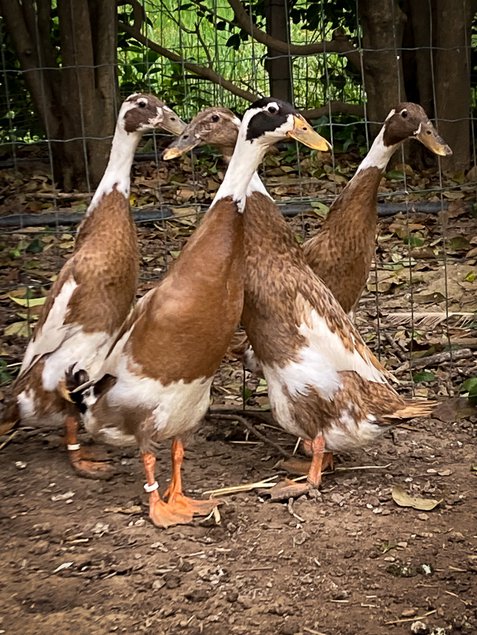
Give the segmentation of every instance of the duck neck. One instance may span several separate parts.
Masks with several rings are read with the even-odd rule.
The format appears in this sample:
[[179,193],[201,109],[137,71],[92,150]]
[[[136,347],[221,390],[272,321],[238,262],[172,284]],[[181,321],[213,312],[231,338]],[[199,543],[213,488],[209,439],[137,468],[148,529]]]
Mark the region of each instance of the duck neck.
[[355,175],[356,176],[365,169],[373,167],[373,168],[377,168],[382,172],[387,166],[390,159],[400,144],[399,143],[392,145],[385,145],[384,140],[384,134],[385,126],[383,126],[374,141],[368,153],[359,166]]
[[141,135],[137,133],[128,133],[122,128],[117,125],[112,143],[110,155],[107,167],[88,208],[86,215],[88,215],[96,209],[102,198],[112,192],[114,188],[128,199],[130,190],[130,176],[132,163],[134,158],[134,154],[140,140]]
[[245,138],[245,131],[240,130],[234,152],[230,159],[227,171],[214,199],[213,204],[223,198],[230,196],[237,203],[239,212],[243,213],[247,191],[251,180],[260,162],[263,158],[266,152],[266,146],[260,143],[256,140],[250,141]]

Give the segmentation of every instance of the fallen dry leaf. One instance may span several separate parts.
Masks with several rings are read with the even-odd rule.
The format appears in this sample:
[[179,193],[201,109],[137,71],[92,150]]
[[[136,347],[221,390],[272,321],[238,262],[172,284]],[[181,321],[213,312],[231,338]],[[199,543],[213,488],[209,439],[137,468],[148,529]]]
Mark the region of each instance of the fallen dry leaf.
[[408,495],[400,486],[394,486],[392,490],[392,497],[396,504],[402,507],[411,507],[418,510],[426,511],[430,511],[439,505],[443,499],[438,500],[434,499],[428,499],[420,497]]

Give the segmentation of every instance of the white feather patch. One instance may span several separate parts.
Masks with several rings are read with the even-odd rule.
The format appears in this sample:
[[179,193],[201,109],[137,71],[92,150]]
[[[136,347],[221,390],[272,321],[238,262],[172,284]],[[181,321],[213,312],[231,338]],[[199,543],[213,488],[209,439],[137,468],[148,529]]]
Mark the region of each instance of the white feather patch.
[[[370,360],[363,357],[357,350],[351,351],[347,349],[338,333],[333,333],[329,328],[326,322],[315,309],[310,309],[306,322],[300,325],[299,331],[304,337],[308,344],[304,346],[300,353],[304,361],[315,374],[332,377],[334,371],[356,371],[364,380],[380,383],[386,383],[386,379],[383,373],[372,364]],[[320,384],[326,386],[322,379],[315,380],[311,383],[321,391]],[[326,397],[326,393],[321,396]]]
[[[154,420],[155,441],[166,439],[182,434],[195,428],[204,416],[209,405],[210,389],[212,382],[212,378],[200,378],[187,383],[181,380],[164,386],[161,382],[144,376],[139,368],[124,353],[119,359],[118,365],[114,374],[117,379],[115,383],[103,398],[109,407],[117,411],[123,408],[127,410],[135,407],[149,409]],[[110,430],[105,422],[98,421],[94,413],[94,407],[85,413],[85,428],[94,434],[103,436],[103,431]]]
[[70,324],[66,325],[64,323],[68,308],[68,305],[73,294],[78,285],[74,279],[70,277],[63,285],[59,293],[56,297],[45,321],[42,327],[35,332],[27,347],[20,371],[19,376],[23,375],[30,367],[33,362],[39,357],[55,351],[62,343],[71,329],[77,328]]
[[371,415],[365,419],[357,422],[350,413],[345,412],[340,416],[340,425],[334,425],[323,433],[326,450],[338,452],[351,450],[360,447],[366,446],[370,444],[388,428],[375,424],[376,418]]
[[63,341],[61,346],[46,358],[42,374],[42,383],[45,390],[54,391],[60,380],[64,378],[65,371],[73,365],[73,371],[83,369],[87,371],[90,377],[96,376],[109,349],[114,336],[104,332],[86,333],[77,325],[75,333],[70,333],[68,338]]
[[[385,126],[383,126],[374,141],[368,153],[359,166],[355,174],[355,176],[365,169],[374,167],[379,169],[384,170],[399,144],[388,146],[385,145],[383,139]],[[395,113],[393,110],[388,117]]]

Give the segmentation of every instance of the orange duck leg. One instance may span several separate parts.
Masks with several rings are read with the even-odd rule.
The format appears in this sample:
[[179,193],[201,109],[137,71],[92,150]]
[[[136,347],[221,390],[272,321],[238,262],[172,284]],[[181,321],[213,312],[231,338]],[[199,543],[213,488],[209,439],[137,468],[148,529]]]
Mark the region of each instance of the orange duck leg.
[[[311,465],[311,461],[307,459],[303,459],[292,457],[292,458],[285,460],[280,463],[280,467],[292,474],[305,475],[309,473]],[[328,469],[332,472],[334,469],[334,457],[332,452],[324,452],[323,455],[322,472]],[[312,441],[308,439],[303,439],[303,451],[309,456],[313,456]]]
[[115,473],[111,465],[107,463],[107,457],[90,448],[86,449],[81,447],[78,441],[78,421],[76,416],[72,415],[68,415],[65,420],[65,437],[69,460],[72,467],[78,475],[85,478],[98,479],[108,479]]
[[308,442],[312,457],[311,463],[307,462],[309,468],[307,472],[308,476],[306,482],[298,482],[287,479],[276,484],[269,492],[272,500],[285,500],[289,498],[294,498],[307,493],[311,490],[318,489],[321,482],[322,471],[334,463],[332,454],[328,452],[324,452],[324,437],[320,435]]
[[194,515],[207,516],[221,502],[213,499],[198,501],[185,496],[182,491],[182,484],[181,471],[184,455],[184,448],[181,439],[175,438],[172,444],[172,480],[164,495],[167,502],[161,498],[157,490],[157,483],[155,479],[155,469],[156,457],[151,452],[143,452],[142,457],[147,481],[145,489],[150,492],[149,507],[149,514],[152,521],[156,526],[165,528],[179,524],[186,524],[192,521]]

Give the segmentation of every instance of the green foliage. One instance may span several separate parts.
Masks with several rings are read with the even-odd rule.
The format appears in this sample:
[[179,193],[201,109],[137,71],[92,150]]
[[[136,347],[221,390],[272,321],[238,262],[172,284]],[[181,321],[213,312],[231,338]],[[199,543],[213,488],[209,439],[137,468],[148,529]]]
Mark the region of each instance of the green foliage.
[[468,399],[472,404],[477,406],[477,377],[472,377],[463,382],[460,389],[460,393],[467,393]]

